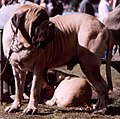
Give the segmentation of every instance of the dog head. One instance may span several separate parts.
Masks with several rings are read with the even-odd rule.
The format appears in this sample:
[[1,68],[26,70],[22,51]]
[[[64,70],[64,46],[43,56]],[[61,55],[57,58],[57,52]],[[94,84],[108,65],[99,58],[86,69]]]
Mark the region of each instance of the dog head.
[[34,36],[34,32],[36,27],[37,26],[43,22],[49,19],[49,17],[45,10],[41,7],[37,5],[31,4],[33,5],[29,4],[31,5],[24,5],[17,9],[17,10],[14,14],[11,20],[13,25],[14,25],[14,27],[20,31],[22,35],[27,41],[30,44],[32,44],[32,36]]
[[34,35],[32,39],[32,42],[36,48],[41,47],[41,48],[46,46],[47,43],[53,39],[54,34],[55,24],[48,20],[47,20],[43,22],[36,27]]

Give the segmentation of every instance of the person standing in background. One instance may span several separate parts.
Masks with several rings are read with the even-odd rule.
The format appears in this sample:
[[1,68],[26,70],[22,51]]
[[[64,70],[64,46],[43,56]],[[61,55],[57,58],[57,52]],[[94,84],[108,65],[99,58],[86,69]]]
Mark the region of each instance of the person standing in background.
[[24,4],[29,4],[33,3],[32,0],[3,0],[2,3],[2,7],[0,9],[0,29],[3,29],[5,24],[6,24],[9,19],[18,7],[23,5]]
[[113,10],[111,5],[109,4],[111,4],[111,0],[101,0],[99,4],[98,9],[99,18],[98,19],[103,23],[104,18],[105,18],[109,15],[107,14]]
[[79,0],[72,0],[71,4],[72,8],[73,11],[78,12],[79,4]]
[[[104,23],[104,19],[108,17],[108,13],[112,11],[113,10],[111,4],[111,0],[101,0],[98,6],[98,19],[103,23]],[[107,51],[105,48],[103,56],[102,61],[106,61]]]
[[40,5],[40,6],[44,7],[49,16],[52,17],[58,15],[62,15],[64,8],[63,9],[63,4],[62,0],[41,0]]
[[84,13],[91,14],[89,15],[95,16],[95,13],[93,5],[94,0],[82,0],[81,4],[80,2],[79,11],[80,13]]

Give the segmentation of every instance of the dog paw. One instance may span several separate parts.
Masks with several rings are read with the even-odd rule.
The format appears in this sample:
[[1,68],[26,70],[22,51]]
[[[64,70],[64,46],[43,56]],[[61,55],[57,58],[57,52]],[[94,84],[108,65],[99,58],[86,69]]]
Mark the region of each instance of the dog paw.
[[22,115],[27,115],[28,114],[33,115],[37,113],[38,112],[37,108],[33,107],[34,108],[30,107],[26,107],[23,111]]
[[107,109],[108,99],[108,95],[106,93],[105,95],[99,96],[97,103],[94,105],[93,106],[93,113],[95,114],[99,113],[100,114],[105,114],[105,113]]
[[4,111],[9,113],[13,113],[18,111],[20,107],[20,105],[18,105],[12,104],[11,106],[7,106]]
[[23,111],[22,115],[27,115],[28,114],[32,115],[36,114],[38,110],[37,111],[38,101],[29,101],[28,105],[27,106]]
[[45,104],[49,106],[53,106],[54,104],[54,102],[50,100],[48,100],[44,102]]
[[97,110],[93,110],[93,114],[100,114],[104,115],[107,109],[108,108],[102,108],[104,109]]

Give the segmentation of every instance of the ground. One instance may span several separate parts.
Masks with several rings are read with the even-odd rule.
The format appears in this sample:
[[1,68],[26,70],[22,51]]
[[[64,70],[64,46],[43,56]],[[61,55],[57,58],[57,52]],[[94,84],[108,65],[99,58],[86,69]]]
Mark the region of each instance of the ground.
[[[22,113],[22,111],[27,104],[27,101],[24,101],[22,107],[21,107],[19,112],[11,114],[5,113],[4,110],[7,105],[10,105],[8,104],[4,104],[0,106],[0,119],[120,119],[120,76],[119,72],[118,72],[113,68],[112,67],[112,71],[113,87],[114,87],[112,92],[109,93],[109,99],[108,110],[107,110],[105,115],[95,114],[94,114],[90,112],[82,111],[81,112],[80,107],[62,108],[57,108],[56,106],[50,107],[43,104],[39,104],[38,109],[38,113],[35,115],[21,115]],[[68,73],[73,73],[77,75],[83,75],[81,71],[80,69],[79,71],[79,67],[77,64],[72,71],[67,71],[65,66],[57,69],[64,71]],[[106,77],[105,72],[105,66],[104,63],[101,67],[101,73],[104,78]],[[93,90],[92,103],[95,103],[97,99],[97,96],[95,92]]]

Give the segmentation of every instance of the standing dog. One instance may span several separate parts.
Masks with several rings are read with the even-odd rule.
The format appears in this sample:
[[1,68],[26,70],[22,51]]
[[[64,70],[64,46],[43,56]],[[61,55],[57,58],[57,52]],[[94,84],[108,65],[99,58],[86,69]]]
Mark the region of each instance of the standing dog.
[[[11,106],[7,107],[6,110],[8,112],[12,112],[18,110],[21,105],[22,97],[23,93],[24,81],[26,77],[26,71],[33,71],[33,77],[31,90],[29,103],[22,113],[27,114],[31,112],[34,113],[36,112],[39,101],[42,84],[43,81],[46,80],[47,72],[48,68],[53,68],[58,66],[62,66],[66,64],[70,61],[76,60],[76,63],[80,64],[82,70],[87,77],[89,81],[94,88],[98,94],[99,98],[98,102],[96,106],[96,110],[104,112],[107,107],[107,100],[108,92],[109,88],[112,89],[111,80],[108,80],[109,85],[105,82],[100,73],[100,69],[101,61],[104,49],[107,46],[110,46],[110,42],[109,38],[108,31],[102,23],[98,21],[95,17],[85,14],[76,14],[63,16],[59,16],[51,18],[50,21],[44,10],[37,6],[34,7],[29,5],[28,6],[24,6],[19,9],[8,22],[4,28],[3,37],[3,47],[6,57],[8,57],[9,51],[13,51],[9,59],[12,66],[15,79],[16,89],[16,96],[14,101]],[[107,47],[109,52],[108,51],[107,66],[107,75],[109,79],[110,79],[110,72],[111,48]]]

